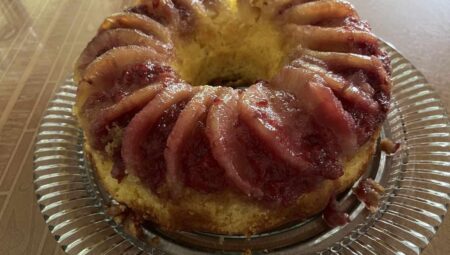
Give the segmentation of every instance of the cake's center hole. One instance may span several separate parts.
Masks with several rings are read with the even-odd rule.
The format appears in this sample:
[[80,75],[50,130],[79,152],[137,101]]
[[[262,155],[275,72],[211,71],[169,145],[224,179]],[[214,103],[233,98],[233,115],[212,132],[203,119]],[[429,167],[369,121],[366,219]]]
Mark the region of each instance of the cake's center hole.
[[285,55],[283,49],[282,39],[280,33],[271,21],[260,16],[259,11],[242,8],[231,8],[221,11],[220,15],[212,16],[198,17],[195,21],[192,34],[175,39],[175,45],[177,58],[174,67],[184,80],[193,85],[205,85],[239,87],[248,86],[260,80],[269,80],[277,73],[281,66]]

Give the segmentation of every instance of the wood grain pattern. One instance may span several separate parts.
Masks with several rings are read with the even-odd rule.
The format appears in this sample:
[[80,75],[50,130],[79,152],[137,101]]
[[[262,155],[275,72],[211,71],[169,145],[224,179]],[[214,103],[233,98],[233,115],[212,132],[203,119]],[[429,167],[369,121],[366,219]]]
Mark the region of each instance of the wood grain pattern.
[[[32,181],[32,144],[42,115],[57,86],[70,74],[73,63],[85,45],[95,33],[97,27],[105,16],[118,10],[130,2],[123,0],[96,1],[86,0],[0,0],[0,254],[64,254],[50,234],[36,205]],[[424,73],[432,84],[439,92],[449,111],[450,101],[450,2],[443,0],[422,1],[418,0],[354,0],[353,2],[362,16],[370,21],[376,33],[386,40],[391,42]],[[447,217],[438,234],[423,254],[436,255],[450,254],[450,246],[448,237],[450,233],[450,217]]]

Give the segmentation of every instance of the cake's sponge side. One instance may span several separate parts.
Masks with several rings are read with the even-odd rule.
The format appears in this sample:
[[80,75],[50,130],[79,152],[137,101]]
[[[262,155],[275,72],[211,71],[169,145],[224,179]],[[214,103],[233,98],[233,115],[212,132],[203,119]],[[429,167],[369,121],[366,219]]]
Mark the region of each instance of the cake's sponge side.
[[307,218],[319,213],[325,208],[332,194],[338,194],[350,188],[361,176],[365,171],[375,150],[376,143],[380,132],[376,132],[374,136],[351,158],[345,161],[344,175],[335,181],[327,180],[322,182],[317,189],[298,198],[296,202],[290,206],[275,209],[267,207],[256,201],[248,200],[239,195],[229,191],[209,194],[200,193],[191,189],[186,189],[182,196],[176,202],[163,194],[158,196],[142,185],[138,179],[131,175],[126,176],[120,183],[111,176],[112,161],[89,147],[88,142],[85,143],[85,151],[92,163],[93,168],[102,185],[111,195],[114,199],[130,208],[136,213],[142,215],[144,219],[150,220],[162,227],[171,230],[181,230],[202,231],[229,234],[256,233],[269,230],[285,224]]

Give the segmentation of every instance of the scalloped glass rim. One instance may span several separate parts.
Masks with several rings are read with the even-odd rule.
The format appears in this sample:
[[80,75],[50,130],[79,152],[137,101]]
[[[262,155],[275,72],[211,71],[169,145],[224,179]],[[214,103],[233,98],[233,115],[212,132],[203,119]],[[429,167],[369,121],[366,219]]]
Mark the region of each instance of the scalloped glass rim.
[[401,150],[393,156],[388,156],[378,150],[366,174],[380,182],[387,190],[382,199],[380,210],[375,214],[369,214],[359,202],[348,192],[342,196],[340,202],[347,210],[352,220],[348,225],[332,229],[325,227],[320,216],[272,232],[250,237],[236,236],[223,236],[204,233],[168,233],[151,227],[145,228],[143,241],[129,235],[106,214],[106,207],[112,200],[97,184],[82,149],[83,136],[72,114],[72,108],[75,100],[76,86],[71,78],[65,81],[50,104],[43,118],[36,141],[34,159],[34,182],[37,201],[46,222],[52,234],[67,253],[73,254],[207,254],[214,251],[229,254],[239,254],[247,247],[255,253],[275,254],[419,254],[427,246],[441,224],[450,202],[450,128],[449,119],[436,93],[417,69],[390,45],[381,43],[392,59],[393,98],[392,109],[384,125],[382,135],[401,142]]

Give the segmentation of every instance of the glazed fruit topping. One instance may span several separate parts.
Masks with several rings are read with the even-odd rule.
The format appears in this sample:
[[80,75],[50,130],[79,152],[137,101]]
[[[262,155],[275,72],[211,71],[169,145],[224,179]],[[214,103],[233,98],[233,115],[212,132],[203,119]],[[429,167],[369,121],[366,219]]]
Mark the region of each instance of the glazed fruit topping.
[[353,189],[353,192],[361,202],[363,202],[368,210],[373,213],[374,213],[378,210],[379,206],[379,202],[385,190],[380,184],[369,178],[360,181],[357,187]]
[[335,196],[332,196],[329,201],[327,206],[323,212],[323,218],[325,222],[328,226],[333,227],[342,226],[350,222],[349,215],[341,210]]

